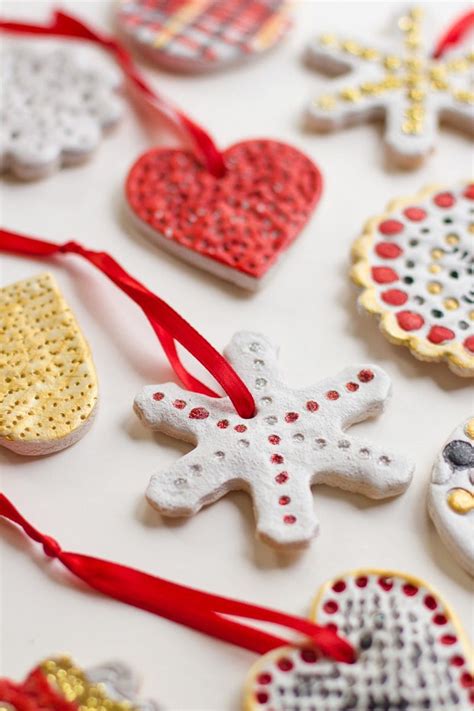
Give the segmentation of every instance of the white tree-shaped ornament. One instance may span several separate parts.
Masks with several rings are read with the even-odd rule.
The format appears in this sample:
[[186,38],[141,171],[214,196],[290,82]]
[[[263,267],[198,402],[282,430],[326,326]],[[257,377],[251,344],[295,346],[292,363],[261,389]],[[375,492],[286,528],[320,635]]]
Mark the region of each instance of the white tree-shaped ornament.
[[135,410],[144,423],[154,429],[197,445],[194,449],[171,467],[152,477],[147,493],[148,501],[163,514],[171,516],[193,515],[204,505],[215,501],[231,490],[244,489],[252,495],[259,537],[276,546],[299,546],[307,544],[318,530],[311,491],[312,484],[325,483],[377,499],[395,495],[405,490],[411,479],[414,467],[404,457],[349,435],[345,431],[351,425],[381,412],[390,394],[390,380],[383,370],[373,365],[347,368],[335,376],[305,389],[294,389],[284,383],[279,373],[276,348],[260,334],[238,332],[224,353],[254,395],[257,406],[255,417],[245,420],[239,418],[229,398],[216,399],[184,391],[175,384],[151,385],[145,387],[135,400]]
[[445,53],[442,59],[434,59],[426,47],[422,34],[422,10],[416,7],[397,20],[401,37],[396,40],[359,40],[352,36],[341,38],[333,34],[322,34],[308,46],[308,60],[316,68],[331,74],[345,74],[331,82],[328,91],[315,98],[308,111],[309,123],[319,130],[331,130],[373,119],[385,118],[385,141],[389,157],[402,167],[415,168],[432,152],[436,139],[439,121],[471,134],[474,130],[473,112],[474,98],[472,69],[474,60],[472,49],[455,49]]

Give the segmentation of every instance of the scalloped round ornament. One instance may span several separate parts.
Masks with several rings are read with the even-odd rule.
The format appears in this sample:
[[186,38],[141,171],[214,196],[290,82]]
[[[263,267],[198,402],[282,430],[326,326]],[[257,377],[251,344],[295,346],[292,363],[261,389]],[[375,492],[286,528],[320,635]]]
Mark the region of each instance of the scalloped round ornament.
[[472,652],[456,615],[438,593],[422,580],[394,571],[364,569],[347,573],[324,584],[316,597],[311,618],[321,624],[338,630],[356,649],[358,656],[354,664],[340,663],[319,656],[312,647],[281,647],[261,657],[249,672],[244,693],[244,710],[252,711],[348,711],[432,709],[438,711],[467,711],[474,701],[474,681],[472,673]]
[[129,0],[121,0],[118,13],[118,23],[123,32],[153,61],[160,65],[174,70],[188,72],[203,72],[235,64],[261,54],[275,46],[283,37],[292,25],[289,15],[290,3],[286,0],[222,0],[215,2],[207,0]]
[[395,200],[388,205],[386,212],[371,219],[353,247],[354,266],[351,271],[352,280],[363,289],[358,302],[365,310],[378,317],[381,331],[393,343],[407,346],[415,357],[421,360],[434,362],[445,361],[453,372],[460,376],[474,377],[474,184],[466,182],[451,188],[429,186],[412,197]]

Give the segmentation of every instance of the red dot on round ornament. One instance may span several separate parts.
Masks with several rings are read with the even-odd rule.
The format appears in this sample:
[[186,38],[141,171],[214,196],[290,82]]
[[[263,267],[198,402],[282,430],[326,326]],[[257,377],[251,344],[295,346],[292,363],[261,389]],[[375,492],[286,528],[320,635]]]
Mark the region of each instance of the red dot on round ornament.
[[410,583],[405,583],[402,587],[404,594],[410,597],[411,597],[415,596],[418,592],[418,587]]
[[465,198],[472,200],[474,200],[474,184],[470,184],[466,189],[463,194]]
[[317,662],[318,658],[318,656],[314,649],[302,649],[300,655],[302,660],[307,663],[313,663]]
[[439,326],[433,326],[430,330],[427,337],[430,342],[436,345],[442,344],[446,342],[455,338],[455,334],[452,330],[445,327]]
[[437,605],[437,602],[435,598],[431,595],[426,595],[424,599],[424,603],[425,605],[428,609],[432,610],[436,609]]
[[331,390],[326,393],[326,398],[329,400],[333,401],[338,400],[340,396],[338,392],[334,390]]
[[262,685],[266,685],[271,683],[272,679],[272,675],[268,672],[262,672],[262,673],[258,675],[257,680],[258,683]]
[[399,277],[396,271],[391,268],[387,267],[373,267],[371,271],[372,277],[375,282],[380,284],[391,283],[399,280]]
[[358,390],[359,389],[359,385],[357,383],[350,381],[352,382],[348,382],[345,387],[350,392],[354,392]]
[[363,369],[358,373],[358,377],[359,381],[363,383],[367,383],[373,380],[375,376],[373,372],[369,369]]
[[268,437],[268,441],[273,445],[275,445],[279,444],[281,440],[279,436],[273,434]]
[[217,427],[221,429],[226,429],[229,425],[229,421],[226,419],[222,419],[224,420],[220,420],[217,424]]
[[346,583],[342,580],[337,580],[332,586],[332,590],[336,592],[336,593],[340,593],[344,591],[346,588]]
[[424,322],[423,317],[419,314],[415,312],[409,311],[401,311],[396,314],[398,324],[403,330],[408,331],[412,331],[417,330],[423,326]]
[[395,259],[399,257],[403,252],[402,248],[398,245],[393,243],[387,242],[381,242],[376,245],[375,250],[376,254],[381,257],[385,259]]
[[455,655],[450,659],[450,663],[452,666],[459,667],[463,666],[465,663],[465,658],[460,655]]
[[473,686],[474,686],[474,679],[472,675],[468,672],[464,672],[461,676],[461,685],[465,688],[469,688]]
[[293,515],[289,514],[284,516],[283,520],[285,524],[291,525],[295,523],[296,523],[297,518]]
[[454,635],[450,634],[444,634],[440,639],[440,641],[443,645],[450,646],[456,643],[458,638]]
[[154,401],[161,401],[164,397],[164,393],[160,392],[155,392],[152,397]]
[[293,664],[292,660],[287,657],[282,657],[277,661],[277,665],[280,670],[283,671],[289,671],[293,668],[294,664]]
[[468,336],[463,343],[464,347],[469,351],[473,353],[474,353],[474,336]]
[[289,496],[283,495],[285,496],[280,496],[279,500],[279,504],[285,506],[283,505],[287,505],[290,503],[291,499]]
[[455,199],[452,193],[446,192],[442,192],[444,193],[439,193],[434,197],[434,201],[437,206],[444,208],[448,208],[454,205]]
[[447,618],[444,614],[438,613],[433,616],[433,623],[440,626],[447,624]]
[[311,400],[306,403],[306,407],[309,412],[316,412],[319,408],[319,407],[318,403],[312,400]]
[[425,210],[419,207],[409,207],[404,210],[404,215],[410,220],[416,222],[422,221],[426,217],[427,213]]
[[209,413],[206,408],[201,407],[197,407],[199,408],[194,408],[190,411],[189,416],[190,419],[196,419],[201,420],[206,419],[209,417]]
[[275,476],[275,481],[279,484],[283,484],[287,482],[289,478],[288,472],[284,471]]
[[247,430],[247,426],[246,426],[242,424],[239,424],[235,426],[234,429],[236,432],[241,433],[245,432]]
[[360,588],[364,588],[367,586],[368,582],[368,577],[366,576],[359,576],[355,581],[356,585]]
[[397,289],[390,289],[381,293],[381,297],[384,302],[391,305],[399,306],[405,304],[408,299],[407,293],[401,290]]
[[178,399],[173,402],[173,406],[177,409],[181,410],[185,408],[186,406],[186,402],[183,400]]
[[269,698],[269,696],[267,692],[263,691],[258,691],[256,694],[256,699],[259,704],[263,704],[268,702]]
[[291,423],[296,421],[299,417],[298,413],[294,412],[288,412],[285,416],[285,420],[287,423]]
[[381,576],[378,581],[379,584],[381,588],[385,591],[390,591],[393,587],[394,583],[392,578],[385,576]]
[[403,223],[397,220],[391,219],[383,221],[379,224],[378,229],[380,233],[385,235],[390,236],[400,233],[403,229]]
[[275,454],[271,455],[271,462],[275,464],[279,464],[283,463],[284,459],[284,458],[282,455],[278,454]]
[[339,607],[338,603],[332,600],[329,600],[324,604],[323,609],[327,614],[333,614],[337,612],[339,608]]

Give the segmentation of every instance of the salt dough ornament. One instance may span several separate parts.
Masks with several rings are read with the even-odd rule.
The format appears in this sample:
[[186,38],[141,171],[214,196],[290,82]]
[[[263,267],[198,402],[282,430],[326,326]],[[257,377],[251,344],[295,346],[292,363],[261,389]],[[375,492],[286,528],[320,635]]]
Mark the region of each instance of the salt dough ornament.
[[113,662],[83,670],[73,663],[69,657],[56,657],[45,660],[38,665],[21,685],[10,683],[0,678],[0,708],[15,709],[19,711],[33,711],[40,709],[47,711],[96,711],[101,708],[110,711],[158,711],[158,707],[153,700],[138,700],[139,681],[135,673],[125,665],[119,662]]
[[207,0],[177,0],[171,3],[166,0],[122,0],[119,7],[118,18],[119,27],[144,51],[151,60],[164,67],[185,72],[200,72],[224,67],[263,53],[279,42],[290,27],[289,4],[286,0],[222,0],[218,3]]
[[75,319],[52,276],[46,273],[0,289],[0,315],[2,326],[0,333],[0,445],[24,455],[43,455],[58,451],[73,444],[83,436],[92,423],[95,414],[98,395],[97,378],[90,350]]
[[474,418],[470,418],[457,428],[452,434],[437,459],[433,470],[428,499],[428,506],[431,517],[441,538],[453,556],[470,575],[474,576]]
[[354,264],[351,278],[364,289],[358,300],[362,307],[378,317],[381,331],[393,343],[407,346],[416,358],[426,361],[446,361],[450,369],[459,376],[474,377],[474,261],[473,244],[474,222],[474,184],[464,183],[450,188],[428,187],[412,197],[395,200],[388,205],[385,213],[371,219],[353,247]]
[[244,711],[339,711],[398,710],[468,711],[474,701],[474,682],[472,674],[472,652],[456,615],[438,593],[421,579],[393,571],[363,569],[347,573],[324,584],[314,602],[311,618],[320,624],[338,629],[359,652],[355,664],[342,664],[318,657],[313,648],[282,647],[262,657],[251,669],[245,688]]
[[320,197],[322,180],[319,170],[304,154],[289,145],[270,140],[252,140],[235,144],[224,152],[227,174],[217,179],[189,152],[167,149],[153,149],[143,154],[131,168],[126,184],[126,197],[129,215],[135,226],[149,238],[178,257],[246,289],[256,290],[264,284],[284,251],[293,243],[308,220]]
[[345,432],[351,425],[381,412],[389,396],[390,382],[383,370],[374,366],[350,367],[314,386],[302,389],[292,389],[282,381],[277,364],[277,349],[260,334],[238,332],[224,353],[255,397],[257,413],[252,419],[240,420],[228,397],[216,399],[184,391],[174,384],[146,386],[135,400],[135,410],[143,422],[151,428],[196,444],[196,448],[170,468],[153,476],[146,494],[148,501],[163,514],[171,516],[193,515],[204,505],[215,501],[231,490],[244,489],[251,494],[256,514],[258,535],[270,544],[277,546],[303,546],[317,533],[318,525],[314,512],[311,485],[325,483],[377,499],[399,494],[406,489],[412,477],[413,467],[404,457],[349,435]]
[[23,45],[6,47],[2,54],[2,86],[0,110],[1,127],[0,140],[0,169],[12,173],[22,180],[38,179],[47,176],[63,166],[79,164],[89,159],[101,141],[102,135],[116,124],[121,114],[121,104],[116,92],[119,83],[117,75],[97,68],[96,63],[66,49],[42,51],[33,50]]
[[439,121],[470,134],[474,131],[472,108],[474,103],[472,64],[474,57],[471,48],[450,50],[440,59],[434,59],[424,45],[422,34],[423,9],[415,8],[397,20],[402,41],[365,39],[359,40],[351,35],[340,38],[334,34],[322,34],[308,46],[308,60],[316,68],[330,73],[345,74],[329,83],[327,91],[315,98],[308,111],[309,123],[319,130],[332,130],[378,118],[385,119],[385,142],[389,158],[404,168],[417,168],[435,148]]

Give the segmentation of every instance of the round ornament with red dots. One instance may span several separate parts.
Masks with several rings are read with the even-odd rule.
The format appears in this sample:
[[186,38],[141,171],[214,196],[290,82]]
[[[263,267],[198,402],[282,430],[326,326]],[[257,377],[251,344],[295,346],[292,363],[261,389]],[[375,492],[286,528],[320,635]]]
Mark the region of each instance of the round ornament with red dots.
[[463,183],[451,188],[428,187],[413,197],[396,200],[388,205],[386,212],[370,220],[353,247],[354,264],[351,274],[355,283],[364,289],[358,302],[369,312],[378,316],[381,330],[391,342],[407,346],[418,359],[426,361],[445,361],[453,372],[461,376],[474,377],[474,183]]

